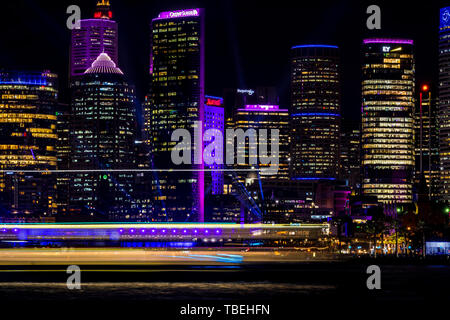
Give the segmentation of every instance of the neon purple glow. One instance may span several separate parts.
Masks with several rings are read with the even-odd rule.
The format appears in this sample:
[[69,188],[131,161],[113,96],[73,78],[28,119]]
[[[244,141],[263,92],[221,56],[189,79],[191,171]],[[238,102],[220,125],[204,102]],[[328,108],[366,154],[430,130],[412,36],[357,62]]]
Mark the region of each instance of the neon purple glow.
[[413,40],[405,39],[396,39],[378,38],[374,38],[372,39],[364,39],[363,42],[364,44],[377,43],[387,43],[402,44],[406,44],[413,45]]
[[152,20],[164,19],[179,18],[200,16],[200,9],[196,8],[197,9],[187,9],[183,10],[169,11],[161,12],[158,16],[157,18],[156,18]]
[[288,112],[288,110],[286,109],[281,109],[280,110],[279,105],[245,105],[245,109],[238,109],[238,111],[251,111],[270,112]]
[[70,76],[81,76],[91,65],[102,52],[106,52],[117,65],[118,63],[118,28],[117,24],[114,20],[100,19],[82,19],[80,22],[80,29],[73,29],[71,37],[70,71]]

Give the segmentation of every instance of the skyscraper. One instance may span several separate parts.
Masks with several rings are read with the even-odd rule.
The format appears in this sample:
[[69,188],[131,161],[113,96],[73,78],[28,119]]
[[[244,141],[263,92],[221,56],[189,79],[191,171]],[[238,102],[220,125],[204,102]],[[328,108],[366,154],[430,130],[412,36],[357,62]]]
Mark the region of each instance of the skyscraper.
[[[70,134],[71,116],[68,105],[60,103],[59,102],[56,114],[57,118],[57,132],[58,138],[56,146],[57,156],[57,170],[68,170],[70,162],[71,155]],[[60,173],[56,175],[57,192],[56,199],[58,210],[58,214],[65,215],[68,213],[70,182],[70,173]]]
[[340,101],[339,60],[339,50],[337,46],[325,45],[301,45],[292,47],[291,84],[291,162],[290,172],[291,179],[300,180],[333,180],[337,178],[339,167]]
[[[146,110],[146,130],[152,158],[152,168],[157,169],[166,169],[170,168],[191,170],[197,168],[197,172],[173,172],[161,171],[154,175],[152,186],[155,196],[155,213],[159,219],[167,221],[204,221],[204,178],[203,165],[174,165],[171,160],[171,150],[179,141],[171,141],[172,132],[177,129],[187,129],[194,139],[195,121],[204,122],[204,11],[200,9],[189,9],[159,13],[158,17],[152,20],[150,67],[151,83],[151,88]],[[202,134],[200,134],[195,142],[199,147],[192,151],[192,156],[202,154]],[[198,131],[203,133],[203,124]]]
[[439,41],[439,111],[440,127],[439,140],[440,167],[441,171],[440,175],[441,179],[442,197],[446,202],[450,201],[450,7],[445,7],[440,10]]
[[1,215],[34,216],[42,216],[56,213],[55,188],[55,176],[47,172],[32,172],[56,169],[57,163],[56,145],[57,139],[56,129],[57,119],[56,112],[58,92],[57,85],[57,75],[47,71],[42,72],[0,72],[0,170],[12,170],[0,173],[0,193]]
[[[209,96],[205,96],[205,102],[204,106],[205,110],[204,122],[204,130],[213,129],[219,130],[222,134],[223,137],[225,137],[225,118],[223,102],[223,98],[219,97]],[[224,187],[224,174],[223,170],[224,166],[223,164],[216,164],[206,165],[205,163],[205,168],[212,170],[215,169],[219,169],[216,171],[210,171],[205,174],[205,188],[206,193],[214,195],[222,194]],[[224,147],[223,142],[221,147]],[[205,145],[209,143],[206,141]]]
[[412,40],[396,39],[365,39],[363,43],[362,92],[362,159],[363,173],[362,190],[364,195],[377,197],[378,201],[384,203],[407,203],[412,201],[412,189],[414,166],[414,147],[415,67]]
[[[237,171],[239,176],[248,183],[252,183],[256,179],[289,179],[289,148],[290,144],[289,129],[289,113],[288,109],[284,109],[277,105],[245,105],[235,111],[233,118],[234,120],[234,128],[243,130],[254,129],[259,134],[258,130],[262,129],[266,129],[268,134],[267,139],[271,142],[271,129],[279,130],[279,162],[278,173],[271,175],[258,175],[256,171],[247,172],[242,169],[247,170],[254,167],[256,170],[257,166],[249,165],[253,156],[250,151],[252,147],[249,142],[244,144],[237,142],[236,153],[242,148],[247,158],[245,164],[239,164],[236,159],[234,167]],[[269,154],[272,151],[269,142],[267,148]],[[255,143],[259,147],[260,140]],[[258,163],[258,159],[254,159],[254,163]],[[261,155],[258,149],[258,155]]]
[[349,187],[355,192],[359,190],[361,173],[361,132],[358,124],[348,120],[343,119],[341,125],[341,140],[340,155],[341,175],[340,179],[346,181]]
[[415,113],[415,182],[418,186],[423,176],[427,185],[429,199],[439,199],[439,178],[440,174],[439,165],[439,129],[437,113],[437,107],[429,85],[422,85],[420,90],[418,102]]
[[84,71],[88,69],[101,52],[107,53],[114,62],[118,65],[118,32],[117,23],[112,18],[109,0],[98,0],[93,19],[84,19],[80,20],[80,29],[72,29],[70,57],[70,74],[71,78],[83,75]]
[[73,82],[71,140],[72,145],[71,164],[71,169],[80,171],[71,175],[70,206],[73,213],[81,212],[102,218],[109,218],[117,220],[125,220],[132,214],[130,209],[133,202],[133,173],[126,170],[135,168],[136,164],[134,143],[136,135],[135,111],[134,104],[135,100],[133,88],[126,82],[123,72],[119,69],[106,53],[101,53],[83,75]]

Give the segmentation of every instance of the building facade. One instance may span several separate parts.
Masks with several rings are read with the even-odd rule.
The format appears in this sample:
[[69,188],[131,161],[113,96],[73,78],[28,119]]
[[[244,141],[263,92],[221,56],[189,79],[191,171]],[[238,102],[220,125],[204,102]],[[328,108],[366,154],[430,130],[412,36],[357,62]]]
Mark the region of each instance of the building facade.
[[76,172],[71,175],[70,192],[70,212],[85,214],[103,219],[122,220],[127,220],[133,215],[131,211],[134,201],[134,175],[132,171],[136,166],[134,141],[136,136],[135,101],[133,88],[126,82],[123,72],[119,69],[106,53],[102,53],[85,72],[83,76],[73,82],[71,134],[72,151],[70,169]]
[[341,130],[340,163],[341,170],[340,175],[340,179],[346,182],[346,183],[351,189],[355,193],[359,192],[361,179],[361,132],[359,123],[343,119],[341,125]]
[[118,30],[117,23],[112,18],[109,0],[98,0],[93,19],[84,19],[80,20],[80,25],[78,29],[74,28],[71,35],[70,61],[70,77],[82,76],[98,56],[103,52],[107,53],[110,58],[118,65]]
[[[60,103],[59,102],[56,114],[57,118],[57,132],[58,138],[56,146],[57,156],[57,170],[69,170],[70,168],[71,149],[70,138],[71,112],[68,105]],[[56,176],[57,192],[56,199],[58,210],[58,215],[61,217],[68,214],[70,181],[70,173],[63,172],[59,172]]]
[[415,182],[417,186],[421,183],[421,179],[425,179],[427,186],[429,199],[438,200],[440,192],[439,147],[439,127],[436,101],[433,96],[429,85],[422,85],[420,91],[418,101],[415,112]]
[[[289,149],[290,143],[289,128],[289,113],[288,109],[284,109],[277,105],[246,105],[236,109],[233,117],[234,121],[233,123],[235,131],[241,129],[245,132],[251,133],[247,130],[255,130],[257,138],[253,142],[249,137],[248,142],[240,141],[236,138],[234,143],[235,147],[235,161],[234,167],[241,179],[246,184],[250,184],[259,179],[289,179]],[[267,154],[270,155],[273,151],[270,143],[273,138],[271,134],[271,130],[278,130],[278,135],[279,143],[278,148],[279,156],[277,173],[264,175],[257,171],[242,171],[252,169],[260,169],[264,165],[261,161],[261,129],[267,130],[267,139],[266,146]],[[239,163],[238,158],[239,151],[246,155],[246,163]]]
[[[205,109],[204,122],[204,130],[214,129],[220,131],[223,137],[225,137],[225,112],[223,104],[223,97],[205,96],[204,111]],[[211,170],[206,172],[205,173],[205,194],[218,195],[223,194],[224,190],[224,164],[219,164],[215,163],[209,165],[205,163],[205,169]],[[223,140],[221,143],[222,148],[224,148]],[[211,142],[204,142],[205,146]]]
[[40,72],[9,72],[1,71],[0,76],[0,170],[0,191],[1,217],[42,217],[55,214],[57,209],[56,200],[56,182],[55,175],[45,170],[55,170],[57,166],[57,155],[56,151],[57,135],[56,129],[57,121],[56,111],[58,94],[57,83],[57,75],[48,71]]
[[439,134],[440,174],[441,186],[442,188],[441,193],[443,201],[450,202],[450,7],[445,7],[440,10],[439,41],[439,85],[438,89],[440,133]]
[[334,180],[338,177],[339,167],[340,109],[339,51],[338,47],[329,45],[300,45],[292,47],[291,78],[291,164],[290,173],[291,179],[300,180]]
[[386,203],[408,203],[413,201],[412,189],[414,170],[414,132],[415,84],[415,66],[412,40],[398,39],[374,39],[363,40],[362,95],[362,158],[363,174],[362,189],[364,196],[376,196],[379,202]]
[[[160,13],[158,17],[152,20],[151,27],[151,42],[150,65],[151,87],[145,109],[146,117],[146,134],[151,156],[152,168],[160,170],[154,176],[152,183],[152,190],[154,198],[155,219],[163,221],[204,221],[204,168],[202,160],[203,132],[203,125],[197,128],[198,123],[204,123],[204,95],[204,9],[188,9]],[[187,129],[194,140],[194,147],[191,155],[193,160],[197,157],[200,163],[192,165],[174,165],[171,159],[172,148],[179,142],[171,140],[172,132],[177,129]],[[188,171],[169,172],[164,169],[183,169]],[[194,137],[194,129],[201,133]]]

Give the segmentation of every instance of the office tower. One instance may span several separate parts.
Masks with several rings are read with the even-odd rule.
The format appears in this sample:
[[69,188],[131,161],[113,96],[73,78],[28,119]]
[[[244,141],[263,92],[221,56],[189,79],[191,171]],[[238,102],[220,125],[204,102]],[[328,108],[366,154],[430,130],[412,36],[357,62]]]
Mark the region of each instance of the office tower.
[[361,136],[360,125],[354,121],[346,120],[343,119],[341,125],[341,130],[340,163],[341,168],[340,179],[346,182],[349,187],[355,192],[359,190],[361,171]]
[[36,171],[55,170],[57,165],[56,143],[57,139],[56,129],[57,119],[56,112],[58,92],[57,85],[57,75],[48,71],[40,72],[9,72],[1,71],[0,76],[0,170],[0,190],[1,216],[31,216],[40,217],[56,213],[55,190],[55,175],[49,172],[41,173]]
[[442,199],[447,202],[450,201],[450,7],[445,7],[440,10],[439,41],[439,109],[439,120],[440,124],[439,143],[440,165],[441,191]]
[[[59,103],[56,114],[57,118],[57,125],[56,130],[58,138],[56,145],[57,159],[57,170],[69,170],[69,167],[71,155],[70,134],[71,116],[68,104]],[[59,172],[56,176],[57,191],[56,200],[58,210],[58,214],[65,215],[68,213],[69,197],[70,174],[65,172]]]
[[362,191],[365,196],[376,196],[379,202],[386,203],[408,203],[412,201],[412,189],[414,165],[414,107],[415,73],[413,47],[413,41],[400,39],[365,39],[363,43],[362,92],[362,159],[363,172]]
[[165,221],[204,221],[204,173],[202,164],[180,165],[173,164],[171,157],[171,150],[179,141],[171,141],[171,135],[175,129],[185,129],[190,131],[193,142],[192,158],[198,157],[198,162],[202,162],[202,146],[203,126],[197,129],[201,134],[194,136],[195,122],[199,121],[204,122],[204,11],[200,9],[189,9],[159,13],[158,17],[152,20],[151,27],[151,47],[150,64],[151,86],[150,92],[146,106],[146,128],[152,159],[152,169],[180,169],[197,171],[171,172],[162,170],[155,173],[152,183],[156,218]]
[[440,176],[439,163],[439,129],[436,104],[429,85],[422,85],[420,89],[419,97],[415,112],[415,182],[418,186],[423,177],[427,185],[429,199],[437,200],[439,196],[439,180]]
[[98,57],[79,79],[73,82],[72,90],[72,115],[71,136],[72,150],[70,167],[73,171],[81,171],[71,175],[70,208],[72,213],[82,213],[102,219],[124,220],[130,219],[133,214],[130,209],[133,203],[133,173],[127,170],[135,168],[136,163],[134,154],[135,148],[134,143],[136,135],[136,128],[134,103],[135,99],[133,89],[126,81],[123,73],[115,64],[106,53],[101,53]]
[[[224,115],[223,97],[205,96],[204,111],[205,109],[204,124],[204,130],[206,131],[210,129],[216,129],[220,131],[223,137],[225,137],[225,113]],[[211,170],[218,169],[217,171],[211,171],[205,172],[205,193],[215,195],[223,194],[224,186],[224,164],[213,164],[209,165],[205,164],[205,169]],[[210,142],[205,142],[205,147]],[[220,144],[224,147],[223,143]]]
[[80,20],[80,28],[72,30],[71,40],[70,61],[70,75],[71,79],[77,76],[81,76],[91,65],[98,56],[103,52],[107,53],[114,62],[118,65],[118,32],[117,23],[112,18],[112,14],[110,7],[109,0],[98,0],[93,19],[84,19]]
[[[288,109],[283,109],[276,105],[246,105],[237,109],[233,117],[234,121],[234,129],[242,129],[244,132],[250,129],[255,129],[259,139],[256,141],[257,155],[252,155],[251,150],[251,141],[243,144],[236,141],[235,160],[235,165],[233,166],[237,171],[239,177],[244,179],[247,185],[258,179],[289,179],[289,148],[290,144],[289,129],[289,113]],[[267,152],[270,156],[271,150],[270,143],[273,138],[270,130],[275,129],[279,130],[279,165],[277,174],[262,175],[257,171],[246,172],[242,170],[256,169],[261,168],[260,159],[254,159],[253,162],[258,164],[254,165],[250,165],[253,156],[260,156],[260,129],[267,129]],[[246,164],[241,164],[237,162],[237,154],[242,147],[246,156]]]
[[301,45],[292,47],[291,82],[291,163],[290,173],[291,179],[300,180],[335,180],[338,174],[339,166],[340,104],[339,57],[339,50],[337,46],[323,45]]

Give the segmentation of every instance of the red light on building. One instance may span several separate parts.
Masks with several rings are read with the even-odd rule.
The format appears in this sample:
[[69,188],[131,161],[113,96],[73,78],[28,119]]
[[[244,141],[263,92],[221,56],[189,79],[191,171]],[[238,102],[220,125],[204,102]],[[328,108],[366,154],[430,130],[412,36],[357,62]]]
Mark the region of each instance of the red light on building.
[[94,18],[101,18],[101,12],[95,12],[94,14]]
[[219,99],[207,98],[206,101],[206,105],[211,106],[221,106],[222,104],[222,103],[221,99]]
[[112,11],[108,11],[108,17],[111,18],[112,18]]
[[429,86],[427,85],[423,85],[422,87],[422,91],[426,92],[427,91],[429,90]]

